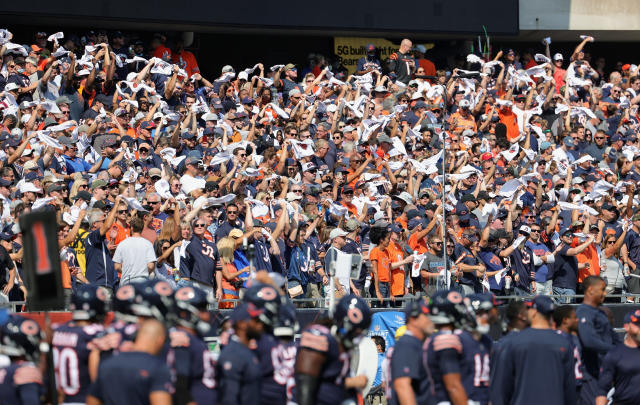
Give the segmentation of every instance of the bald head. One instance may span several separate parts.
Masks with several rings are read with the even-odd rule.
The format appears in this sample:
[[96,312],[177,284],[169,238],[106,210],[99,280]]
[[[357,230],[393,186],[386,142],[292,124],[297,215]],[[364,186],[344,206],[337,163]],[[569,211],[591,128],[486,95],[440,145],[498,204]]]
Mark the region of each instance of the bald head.
[[160,322],[154,319],[148,319],[141,324],[138,330],[135,342],[134,350],[148,353],[153,355],[157,355],[163,347],[166,335],[166,331],[164,325]]
[[412,46],[412,41],[408,39],[403,39],[401,42],[400,48],[400,52],[405,53],[406,53],[411,50]]

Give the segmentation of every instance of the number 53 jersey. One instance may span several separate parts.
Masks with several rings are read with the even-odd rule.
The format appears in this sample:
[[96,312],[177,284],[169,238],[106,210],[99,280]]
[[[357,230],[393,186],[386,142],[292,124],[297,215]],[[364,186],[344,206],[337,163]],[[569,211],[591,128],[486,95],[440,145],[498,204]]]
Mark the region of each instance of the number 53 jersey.
[[488,405],[489,399],[490,361],[490,341],[485,335],[478,341],[467,331],[456,330],[455,332],[447,331],[442,331],[435,334],[427,341],[426,358],[427,369],[433,384],[436,399],[436,403],[451,401],[443,380],[444,375],[458,373],[469,400]]
[[98,348],[91,342],[105,333],[102,325],[93,324],[85,326],[78,326],[72,321],[61,325],[55,329],[52,342],[55,372],[58,387],[65,395],[64,403],[84,403],[91,382],[89,370],[89,357],[92,351]]

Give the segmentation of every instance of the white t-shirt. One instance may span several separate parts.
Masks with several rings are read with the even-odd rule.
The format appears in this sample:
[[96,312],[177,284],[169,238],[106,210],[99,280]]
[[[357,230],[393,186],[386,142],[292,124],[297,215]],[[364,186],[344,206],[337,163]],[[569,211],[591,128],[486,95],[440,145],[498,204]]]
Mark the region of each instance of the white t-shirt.
[[139,237],[128,237],[118,244],[113,259],[114,263],[118,263],[122,264],[122,268],[121,285],[128,284],[132,279],[141,277],[148,278],[149,274],[147,264],[156,261],[155,251],[151,242],[145,238]]

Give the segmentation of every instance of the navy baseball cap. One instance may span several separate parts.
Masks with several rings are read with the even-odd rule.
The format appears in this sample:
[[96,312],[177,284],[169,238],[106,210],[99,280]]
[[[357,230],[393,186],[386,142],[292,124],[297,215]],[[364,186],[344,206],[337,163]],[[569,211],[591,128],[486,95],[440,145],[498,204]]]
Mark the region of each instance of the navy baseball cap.
[[397,224],[393,223],[395,224],[390,225],[389,230],[391,232],[401,233],[402,232],[402,228]]
[[406,303],[404,310],[405,316],[405,320],[410,318],[419,316],[421,314],[428,315],[430,312],[429,307],[425,299],[419,299],[415,300],[411,300]]
[[242,303],[232,311],[230,318],[233,323],[252,319],[256,319],[265,312],[264,310],[259,308],[252,303]]
[[540,313],[544,315],[548,315],[552,314],[555,308],[554,304],[551,298],[545,295],[538,295],[531,300],[526,302],[528,307],[534,309]]
[[3,178],[0,178],[0,187],[9,187],[12,183],[9,181]]
[[422,220],[421,219],[416,217],[417,218],[414,218],[409,221],[407,226],[409,230],[412,230],[417,227],[417,226],[422,224]]
[[624,319],[623,324],[634,323],[640,325],[640,309],[636,309],[629,312],[625,315]]

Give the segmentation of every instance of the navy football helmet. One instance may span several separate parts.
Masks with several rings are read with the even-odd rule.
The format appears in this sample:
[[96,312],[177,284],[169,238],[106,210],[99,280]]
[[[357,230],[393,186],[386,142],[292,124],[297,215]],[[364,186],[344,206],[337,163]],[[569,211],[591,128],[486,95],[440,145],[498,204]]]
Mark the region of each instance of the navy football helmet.
[[201,334],[207,333],[210,328],[209,324],[201,320],[199,312],[206,311],[209,302],[207,293],[196,287],[186,286],[177,289],[174,295],[175,301],[175,322],[179,325],[196,330]]
[[139,313],[145,311],[145,308],[138,308],[143,305],[142,303],[142,287],[144,283],[133,283],[120,286],[114,295],[113,302],[113,307],[115,318],[122,321],[132,323],[136,323],[138,318]]
[[78,286],[74,294],[71,299],[70,309],[72,313],[73,320],[102,320],[107,313],[108,301],[107,291],[102,287],[89,284],[84,284],[79,286]]
[[169,325],[172,321],[172,315],[174,312],[175,299],[174,301],[174,292],[170,284],[162,280],[155,279],[142,282],[140,286],[139,296],[137,293],[135,298],[136,304],[131,307],[136,316],[150,317]]
[[295,307],[291,302],[287,300],[281,305],[279,309],[278,318],[275,324],[273,331],[273,335],[277,337],[293,337],[298,332],[299,328],[299,324],[297,320],[296,311]]
[[469,304],[470,304],[474,312],[481,311],[488,311],[500,304],[495,298],[495,295],[492,293],[475,293],[477,294],[472,294],[464,298],[469,299]]
[[370,309],[366,302],[357,296],[350,294],[340,299],[336,306],[333,318],[335,326],[335,333],[345,348],[349,349],[358,344],[362,336],[366,334],[371,323],[372,319],[372,314]]
[[6,323],[0,327],[0,353],[4,354],[10,357],[24,357],[29,361],[37,363],[40,355],[40,344],[42,340],[42,336],[41,329],[35,321],[18,315],[11,315]]
[[278,319],[279,309],[282,304],[282,297],[276,288],[270,285],[261,283],[257,283],[247,289],[243,297],[243,301],[252,303],[258,308],[264,310],[263,314],[260,315],[258,319],[267,326],[272,328],[277,323]]
[[452,324],[457,329],[474,330],[476,327],[476,320],[468,298],[465,299],[459,292],[451,290],[442,290],[437,292],[431,297],[429,305],[430,318],[434,324],[439,325]]

